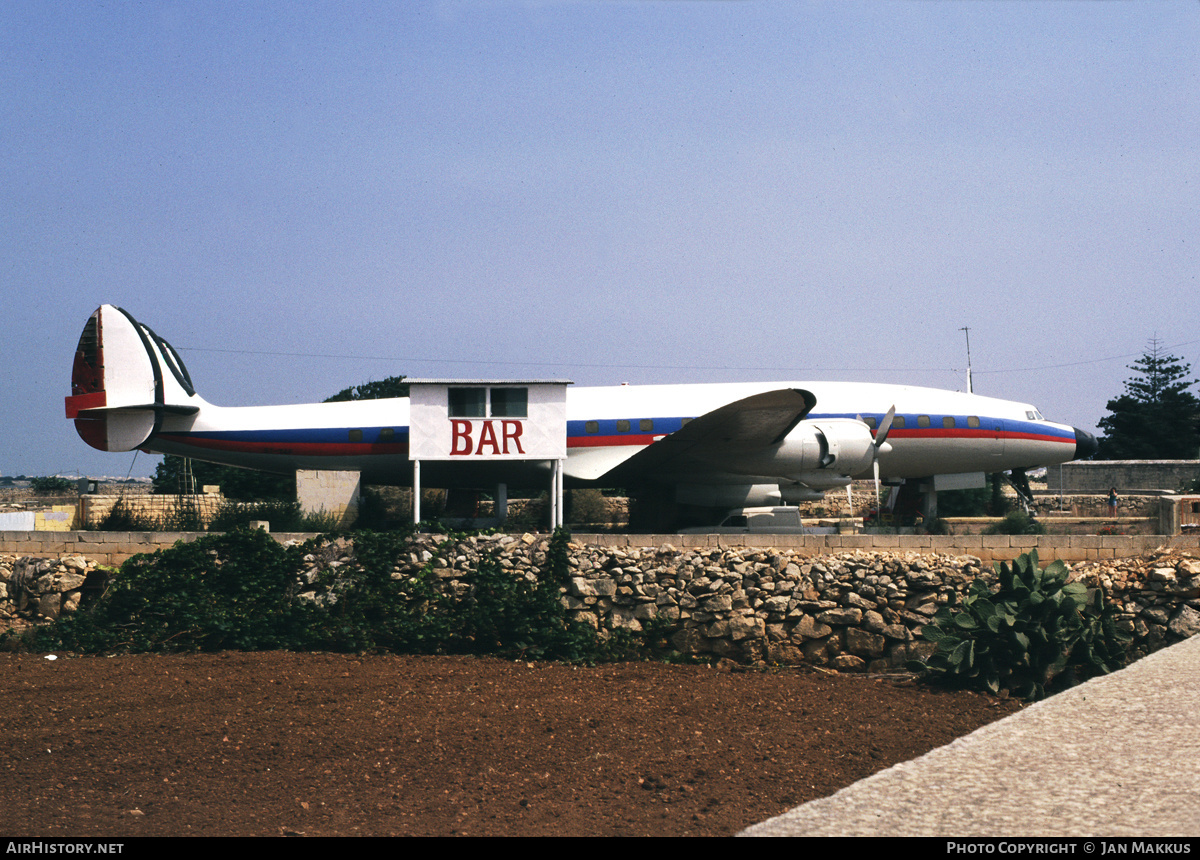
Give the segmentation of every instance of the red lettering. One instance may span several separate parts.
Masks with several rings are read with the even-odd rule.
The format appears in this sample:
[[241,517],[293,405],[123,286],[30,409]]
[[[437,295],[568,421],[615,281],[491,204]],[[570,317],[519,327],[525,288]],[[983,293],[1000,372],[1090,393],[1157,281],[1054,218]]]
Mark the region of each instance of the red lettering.
[[485,445],[490,445],[492,454],[497,456],[500,452],[492,420],[485,420],[482,425],[481,436],[475,454],[478,455],[482,454]]
[[510,420],[505,420],[502,422],[503,442],[503,454],[510,454],[509,443],[510,439],[514,444],[516,453],[525,454],[520,442],[520,438],[523,432],[523,426],[520,421]]
[[[451,455],[471,455],[472,443],[471,435],[472,429],[471,422],[466,420],[452,420],[452,448],[450,452]],[[460,448],[460,441],[462,445]]]

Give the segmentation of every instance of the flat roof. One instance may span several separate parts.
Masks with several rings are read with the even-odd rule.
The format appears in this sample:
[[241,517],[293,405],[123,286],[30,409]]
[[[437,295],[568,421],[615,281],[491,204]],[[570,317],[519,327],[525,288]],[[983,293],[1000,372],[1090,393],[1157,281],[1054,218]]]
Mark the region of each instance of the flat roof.
[[569,385],[574,383],[570,380],[558,379],[458,379],[436,378],[404,378],[402,383],[412,385],[419,385],[424,384],[435,385]]

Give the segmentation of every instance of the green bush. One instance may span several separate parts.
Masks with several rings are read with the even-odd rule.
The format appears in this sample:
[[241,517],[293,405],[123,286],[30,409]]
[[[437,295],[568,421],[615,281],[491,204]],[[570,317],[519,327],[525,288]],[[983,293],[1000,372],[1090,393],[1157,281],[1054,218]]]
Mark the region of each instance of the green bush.
[[610,519],[606,502],[601,490],[595,489],[579,489],[569,491],[566,495],[566,521],[572,524],[601,525],[607,525]]
[[294,600],[302,547],[284,548],[263,531],[239,531],[176,544],[172,549],[134,556],[126,562],[94,605],[37,630],[33,642],[38,648],[55,647],[91,653],[117,651],[258,650],[304,646],[312,617],[311,608]]
[[163,529],[163,524],[158,520],[143,513],[134,511],[126,502],[124,498],[119,499],[94,528],[100,531],[157,531]]
[[999,523],[989,526],[984,530],[984,534],[1032,535],[1039,535],[1047,533],[1045,527],[1035,519],[1023,511],[1012,511],[1005,515]]
[[927,672],[932,678],[957,686],[970,687],[996,693],[1003,689],[1029,700],[1042,699],[1048,692],[1096,675],[1110,672],[1123,666],[1131,635],[1116,626],[1116,610],[1106,604],[1102,590],[1089,591],[1080,583],[1067,583],[1067,567],[1059,560],[1040,570],[1036,550],[1015,559],[1012,564],[995,563],[999,584],[995,594],[981,579],[973,581],[963,604],[944,607],[923,630],[924,638],[937,644],[937,651],[924,663],[912,663],[911,668]]
[[318,595],[316,600],[301,599],[301,574],[308,566],[304,556],[319,554],[332,538],[328,535],[294,547],[283,547],[261,530],[216,534],[126,561],[97,602],[25,635],[24,646],[40,651],[62,649],[87,653],[277,649],[481,654],[587,663],[628,657],[641,652],[643,638],[623,632],[602,633],[568,617],[559,588],[569,580],[568,532],[559,529],[552,538],[544,571],[538,577],[515,576],[492,559],[482,559],[477,573],[462,578],[468,587],[457,597],[441,592],[436,557],[415,573],[404,575],[412,549],[410,531],[354,534],[354,564],[327,567],[316,581],[302,586]]
[[34,492],[45,493],[63,493],[73,491],[77,488],[76,482],[70,480],[59,476],[48,476],[30,478],[30,487]]
[[248,529],[252,521],[267,521],[272,530],[278,532],[323,532],[332,531],[336,525],[335,515],[322,513],[312,514],[303,513],[298,501],[266,500],[255,502],[224,501],[210,522],[208,528],[212,532]]

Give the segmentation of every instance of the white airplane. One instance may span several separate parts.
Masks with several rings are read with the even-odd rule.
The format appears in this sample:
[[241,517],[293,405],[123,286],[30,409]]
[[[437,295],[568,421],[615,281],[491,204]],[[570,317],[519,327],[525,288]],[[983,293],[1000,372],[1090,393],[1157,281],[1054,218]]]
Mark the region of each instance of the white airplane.
[[[667,488],[677,503],[727,508],[815,499],[860,477],[895,482],[951,475],[978,475],[1058,464],[1094,454],[1097,442],[1089,432],[1048,421],[1030,404],[923,387],[843,382],[775,382],[568,388],[565,478],[575,486]],[[142,450],[279,473],[302,469],[359,471],[366,483],[411,485],[413,467],[408,450],[409,398],[234,408],[215,406],[200,398],[177,351],[122,309],[105,304],[92,314],[78,343],[66,413],[89,446],[106,451]],[[552,466],[546,460],[422,464],[423,486],[487,488],[500,481],[512,486],[545,487]]]

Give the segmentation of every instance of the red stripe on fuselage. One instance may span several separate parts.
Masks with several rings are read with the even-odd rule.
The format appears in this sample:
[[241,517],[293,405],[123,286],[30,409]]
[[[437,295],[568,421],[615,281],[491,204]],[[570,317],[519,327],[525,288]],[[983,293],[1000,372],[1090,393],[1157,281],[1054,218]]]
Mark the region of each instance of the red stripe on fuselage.
[[[1075,445],[1075,439],[1052,435],[1010,431],[999,431],[980,428],[896,428],[889,433],[889,438],[934,439],[985,439],[1028,440]],[[649,434],[624,434],[612,436],[588,435],[568,438],[568,448],[639,446],[649,445],[662,436]]]
[[662,438],[662,434],[624,434],[615,436],[604,436],[594,435],[578,437],[572,437],[568,439],[568,447],[582,448],[595,447],[642,446],[651,444],[657,439]]
[[157,438],[161,440],[203,449],[247,453],[304,456],[383,455],[408,454],[408,443],[345,443],[261,442],[238,440],[218,440],[168,434],[160,434]]
[[890,431],[888,438],[956,438],[979,439],[1030,440],[1075,445],[1075,439],[1061,436],[1014,431],[1000,431],[983,428],[976,429],[958,428],[953,429],[941,428],[897,428]]

